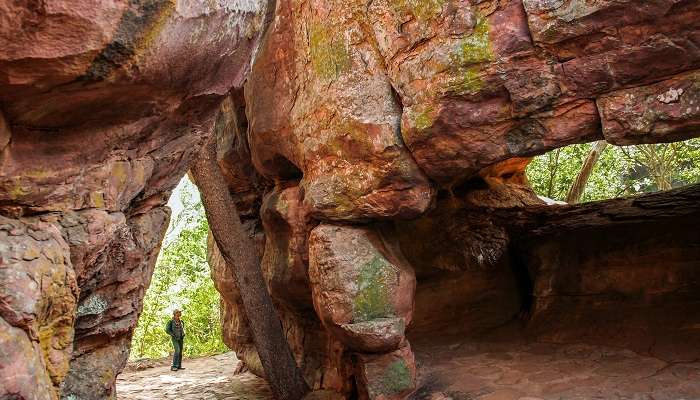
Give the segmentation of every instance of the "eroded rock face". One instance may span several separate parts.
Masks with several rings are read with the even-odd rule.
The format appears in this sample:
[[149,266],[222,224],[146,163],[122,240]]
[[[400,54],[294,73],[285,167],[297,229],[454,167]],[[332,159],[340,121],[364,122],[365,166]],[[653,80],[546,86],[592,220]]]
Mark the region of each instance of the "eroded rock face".
[[0,216],[0,251],[3,255],[0,270],[0,337],[1,346],[0,362],[6,372],[0,375],[0,387],[2,395],[15,394],[21,398],[56,398],[58,387],[67,374],[71,355],[78,288],[70,257],[69,246],[61,235],[60,227],[56,224],[35,218],[25,219],[11,219]]
[[[535,268],[526,254],[536,246],[519,223],[519,212],[543,207],[523,176],[528,157],[570,144],[606,139],[617,144],[661,142],[695,136],[697,119],[694,78],[698,66],[698,3],[690,1],[617,2],[551,1],[351,1],[317,0],[309,2],[279,2],[270,34],[254,64],[245,92],[250,152],[255,169],[277,185],[268,191],[262,215],[268,240],[263,264],[280,310],[302,309],[307,295],[303,271],[307,269],[315,310],[327,330],[353,354],[356,389],[362,398],[406,397],[410,390],[385,393],[378,389],[384,359],[410,354],[405,335],[417,340],[449,334],[465,337],[478,336],[522,318],[564,320],[563,309],[540,310],[539,285],[565,275],[551,258],[551,270]],[[355,301],[372,284],[388,306],[365,321],[358,317]],[[416,291],[399,289],[399,278],[387,280],[384,267],[395,269],[393,277],[416,276]],[[358,282],[364,267],[376,258],[378,272],[365,282]],[[544,325],[545,336],[566,330],[562,327],[532,322],[532,334]],[[608,247],[594,265],[612,269]],[[533,231],[550,217],[531,218]]]
[[[527,160],[513,160],[482,171],[482,176],[451,194],[442,193],[434,209],[416,220],[396,222],[396,231],[401,250],[415,270],[417,275],[416,306],[412,333],[417,336],[439,332],[443,335],[460,334],[468,336],[479,334],[507,323],[521,311],[524,293],[513,267],[515,261],[511,250],[513,240],[507,226],[493,219],[484,209],[497,210],[505,208],[524,207],[541,203],[526,186],[522,185],[522,168],[527,164]],[[499,175],[508,174],[507,184]]]
[[358,2],[297,3],[293,2],[278,2],[275,22],[270,28],[270,34],[253,67],[253,72],[246,86],[246,100],[250,126],[251,152],[255,167],[268,178],[277,180],[300,179],[304,194],[304,202],[310,206],[312,216],[322,220],[357,220],[416,217],[428,207],[433,193],[428,180],[415,163],[398,134],[401,109],[385,71],[382,59],[374,46],[371,33],[365,29],[364,22],[353,17],[352,12],[360,6]]
[[0,323],[4,340],[1,365],[15,368],[0,368],[0,397],[27,399],[89,399],[115,398],[114,382],[128,357],[129,345],[170,214],[164,206],[171,190],[188,169],[189,163],[211,132],[218,105],[232,87],[241,86],[263,27],[264,1],[189,2],[185,1],[119,1],[95,4],[59,0],[44,2],[0,2],[0,213],[3,217],[1,246]]
[[266,236],[265,248],[262,261],[263,271],[273,297],[288,307],[294,307],[300,310],[310,310],[311,298],[308,269],[309,255],[308,237],[314,224],[310,215],[309,207],[303,203],[302,191],[298,185],[287,188],[275,188],[265,196],[260,214]]
[[[408,397],[420,384],[413,355],[427,339],[439,345],[444,336],[482,337],[505,325],[516,325],[523,337],[564,343],[584,340],[652,352],[673,361],[687,361],[700,325],[697,310],[697,188],[633,200],[571,207],[543,206],[523,177],[528,157],[567,145],[604,139],[616,144],[657,143],[699,135],[700,3],[694,0],[613,1],[555,0],[473,0],[278,1],[243,90],[251,53],[258,46],[264,11],[263,1],[119,1],[94,7],[58,0],[40,3],[0,2],[0,277],[0,362],[23,373],[0,369],[0,393],[30,398],[114,398],[114,378],[122,367],[168,217],[163,203],[207,138],[215,136],[218,161],[249,236],[254,237],[262,267],[289,343],[311,388],[330,398],[396,399]],[[210,239],[209,260],[216,287],[221,292],[224,340],[254,373],[263,374],[233,277]]]
[[[116,227],[107,246],[92,248],[94,260],[89,266],[91,270],[78,279],[81,295],[76,314],[75,341],[70,371],[63,384],[62,391],[64,397],[87,398],[91,396],[106,397],[114,395],[114,380],[125,364],[129,354],[129,343],[142,306],[142,300],[149,283],[160,247],[160,243],[165,233],[170,211],[159,206],[143,214],[134,215]],[[78,248],[84,245],[80,237],[69,238],[69,244]],[[98,224],[95,219],[77,217],[80,222]],[[96,228],[88,226],[81,229]]]
[[699,128],[700,104],[700,72],[695,71],[660,82],[644,86],[616,91],[601,97],[598,101],[598,106],[601,111],[603,131],[606,140],[611,143],[621,145],[640,143],[649,143],[675,141],[695,137]]
[[698,333],[700,328],[697,324],[700,299],[697,290],[700,235],[694,227],[700,217],[700,210],[694,205],[700,197],[700,187],[695,186],[632,200],[620,199],[576,207],[565,206],[558,210],[539,210],[540,217],[549,221],[545,226],[520,239],[521,256],[533,278],[533,301],[529,332],[547,342],[570,343],[576,340],[628,348],[666,360],[683,360],[696,359],[698,355]]
[[354,350],[364,352],[383,352],[395,349],[404,339],[404,331],[412,319],[415,278],[413,270],[402,257],[396,245],[388,242],[382,234],[371,229],[328,225],[317,226],[311,233],[309,241],[310,262],[309,273],[316,311],[326,327],[348,346]]
[[467,2],[457,1],[435,2],[374,2],[368,11],[393,83],[397,88],[403,102],[402,133],[404,140],[419,164],[431,178],[443,183],[458,181],[468,177],[484,167],[507,158],[537,154],[562,145],[593,140],[597,135],[598,114],[590,101],[573,101],[561,92],[561,72],[549,56],[541,55],[530,39],[525,12],[519,0],[506,2]]

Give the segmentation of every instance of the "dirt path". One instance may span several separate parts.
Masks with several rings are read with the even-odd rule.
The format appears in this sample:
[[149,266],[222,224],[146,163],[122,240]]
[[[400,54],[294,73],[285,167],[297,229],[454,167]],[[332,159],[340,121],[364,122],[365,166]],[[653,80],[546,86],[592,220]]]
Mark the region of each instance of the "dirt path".
[[[414,400],[700,400],[700,361],[669,363],[652,357],[642,356],[627,350],[585,345],[559,345],[535,343],[474,343],[457,341],[440,345],[416,343],[421,388],[412,396]],[[233,353],[184,361],[185,371],[170,372],[168,365],[137,371],[129,369],[117,379],[118,400],[200,399],[205,400],[271,400],[269,389],[263,380],[249,373],[232,375],[238,360]]]
[[263,380],[249,373],[232,375],[238,361],[233,351],[219,355],[188,360],[183,360],[183,365],[186,369],[178,371],[170,371],[169,365],[155,367],[140,371],[130,370],[123,373],[117,378],[117,399],[122,400],[167,400],[171,399],[206,400],[270,400],[271,396],[267,383]]

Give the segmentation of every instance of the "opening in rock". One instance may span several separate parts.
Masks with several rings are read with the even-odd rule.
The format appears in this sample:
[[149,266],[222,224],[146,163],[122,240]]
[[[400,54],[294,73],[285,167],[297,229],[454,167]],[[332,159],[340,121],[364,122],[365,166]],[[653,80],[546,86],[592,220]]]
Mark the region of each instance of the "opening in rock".
[[[0,399],[43,400],[100,400],[118,397],[208,399],[275,396],[280,400],[455,400],[700,399],[700,205],[697,142],[658,144],[700,136],[699,2],[695,0],[583,1],[501,0],[416,0],[356,2],[325,0],[302,2],[253,0],[45,1],[0,1],[0,351]],[[130,354],[159,356],[170,350],[162,327],[172,307],[183,308],[187,331],[186,354],[232,348],[241,364],[229,353],[184,362],[185,371],[170,371],[168,366],[122,371]],[[168,224],[167,196],[188,171],[201,189],[213,241],[199,213],[166,240],[160,262],[156,262]],[[239,366],[269,382],[269,389],[254,375],[232,375]],[[621,149],[600,142],[640,146]]]
[[[213,398],[223,398],[234,393],[252,398],[269,398],[270,394],[266,382],[250,373],[233,374],[240,362],[233,351],[225,343],[231,335],[230,317],[217,286],[226,294],[227,280],[222,271],[210,268],[208,249],[208,225],[197,187],[185,175],[174,191],[168,203],[172,213],[171,218],[149,286],[143,301],[143,309],[132,339],[129,363],[117,381],[119,399],[129,400],[161,398],[165,399],[206,393]],[[183,363],[184,371],[170,371],[173,345],[165,327],[175,309],[182,310],[186,333],[184,342]]]
[[[622,388],[628,396],[649,393],[688,393],[682,379],[670,378],[666,370],[692,368],[698,357],[697,323],[700,298],[697,294],[700,235],[696,227],[700,211],[694,203],[700,194],[699,142],[694,139],[684,142],[624,147],[608,146],[597,165],[591,165],[588,183],[571,205],[565,204],[566,196],[595,144],[569,146],[536,158],[527,167],[527,180],[523,173],[528,160],[508,160],[490,167],[438,199],[435,208],[416,220],[397,223],[400,247],[416,272],[417,286],[414,319],[407,335],[421,367],[421,389],[415,396],[429,398],[437,393],[448,398],[519,398],[535,392],[544,398],[590,398]],[[547,198],[546,204],[531,193],[529,184]]]
[[625,146],[614,146],[602,141],[584,144],[572,145],[556,149],[534,158],[527,168],[527,175],[530,183],[537,194],[551,200],[572,203],[587,202],[648,193],[680,187],[700,182],[700,139],[690,139],[679,142]]

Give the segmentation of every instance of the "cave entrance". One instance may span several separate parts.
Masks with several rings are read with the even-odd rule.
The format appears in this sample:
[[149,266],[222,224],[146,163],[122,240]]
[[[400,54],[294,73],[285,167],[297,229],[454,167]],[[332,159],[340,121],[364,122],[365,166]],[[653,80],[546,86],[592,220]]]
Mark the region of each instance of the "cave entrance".
[[[694,139],[683,142],[623,147],[594,143],[569,146],[535,157],[526,170],[527,179],[513,175],[510,168],[528,160],[508,160],[491,172],[503,172],[505,179],[491,179],[497,174],[474,178],[439,196],[436,208],[417,220],[398,223],[402,250],[417,273],[417,289],[413,324],[407,334],[419,364],[421,376],[417,398],[488,398],[519,399],[537,392],[544,398],[607,398],[645,396],[673,399],[698,397],[700,387],[686,379],[699,373],[700,243],[698,202],[700,193],[700,141]],[[593,163],[573,205],[565,201],[595,147],[599,152],[597,163]],[[531,185],[541,198],[532,202],[527,196]]]
[[[143,309],[132,339],[129,363],[116,382],[119,399],[129,400],[161,398],[180,398],[184,395],[196,398],[226,398],[230,395],[269,399],[270,394],[265,381],[248,373],[234,375],[239,361],[234,353],[225,345],[222,330],[222,316],[221,297],[215,286],[208,263],[207,245],[208,235],[208,225],[197,188],[186,175],[181,180],[169,199],[168,205],[171,210],[171,218],[143,304]],[[173,347],[164,327],[175,309],[182,310],[186,328],[183,365],[186,369],[181,371],[170,371]]]
[[[698,220],[700,145],[698,139],[670,144],[620,148],[608,145],[600,154],[575,205],[562,204],[596,143],[570,146],[536,157],[522,176],[524,160],[507,160],[501,167],[439,195],[435,209],[415,220],[388,223],[406,259],[416,272],[417,284],[413,322],[406,334],[419,364],[419,388],[412,398],[495,398],[518,399],[532,393],[542,393],[543,398],[594,398],[620,392],[626,396],[649,394],[659,398],[692,398],[700,392],[695,378],[700,370],[700,306],[698,268],[700,237],[696,225]],[[172,217],[132,345],[132,358],[167,357],[161,362],[140,360],[140,365],[155,365],[144,372],[133,373],[139,362],[127,368],[117,382],[120,399],[135,399],[207,393],[224,396],[245,393],[253,397],[270,398],[265,382],[250,374],[232,376],[237,358],[231,352],[187,361],[184,373],[168,372],[170,344],[162,329],[173,308],[182,308],[189,327],[186,355],[203,355],[226,351],[226,324],[231,334],[243,333],[240,314],[220,300],[214,284],[226,283],[207,262],[207,244],[207,225],[196,188],[185,176],[171,198]],[[668,175],[658,181],[641,161],[646,154],[662,157]],[[531,185],[547,204],[522,205]],[[252,344],[241,335],[227,339],[236,350]],[[247,221],[261,234],[254,212]],[[505,200],[517,206],[496,208]]]

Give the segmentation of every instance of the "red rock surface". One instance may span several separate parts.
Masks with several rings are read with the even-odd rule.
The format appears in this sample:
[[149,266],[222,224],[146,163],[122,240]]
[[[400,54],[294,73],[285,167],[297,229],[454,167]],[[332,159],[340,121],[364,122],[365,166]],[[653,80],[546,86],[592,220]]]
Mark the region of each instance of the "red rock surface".
[[[605,139],[615,144],[664,142],[699,136],[700,3],[694,0],[407,0],[274,2],[264,40],[264,1],[118,1],[87,5],[81,1],[0,2],[0,219],[0,395],[24,398],[114,398],[114,381],[127,359],[129,342],[169,216],[163,203],[207,138],[216,137],[218,161],[249,236],[254,238],[268,285],[292,349],[316,397],[386,399],[453,396],[420,376],[424,350],[443,358],[424,364],[434,381],[479,398],[516,398],[525,391],[503,374],[503,381],[483,383],[493,392],[479,392],[481,371],[445,367],[450,334],[468,340],[499,338],[503,326],[516,331],[515,341],[586,342],[624,347],[674,363],[697,359],[700,291],[697,262],[698,187],[639,198],[568,207],[543,206],[523,177],[528,157],[573,143]],[[253,373],[263,374],[230,271],[210,241],[211,274],[222,297],[224,340]],[[689,375],[667,387],[687,395]],[[521,364],[505,362],[498,370],[513,377]],[[610,377],[599,384],[641,392]],[[545,379],[553,371],[542,368],[526,379]],[[486,357],[467,358],[488,366],[494,361]],[[530,357],[530,347],[515,352]]]
[[416,384],[416,370],[414,356],[407,344],[401,348],[391,353],[380,355],[362,355],[358,357],[357,378],[361,397],[384,400],[399,399],[404,398],[415,390]]
[[[39,2],[0,1],[0,212],[5,220],[2,232],[13,232],[1,241],[0,325],[4,342],[0,365],[16,368],[0,368],[0,397],[35,399],[77,398],[84,399],[114,398],[114,381],[128,358],[129,344],[170,213],[163,207],[172,189],[186,171],[209,132],[223,96],[234,86],[241,86],[262,27],[265,2],[224,3],[176,1],[121,1],[91,3],[69,0]],[[18,255],[20,247],[33,254]]]
[[269,192],[264,198],[260,213],[264,229],[266,233],[265,249],[262,261],[263,269],[272,296],[289,307],[311,311],[311,294],[308,271],[309,253],[308,239],[314,223],[310,215],[309,207],[304,204],[302,192],[299,186],[293,186],[288,188],[276,188]]
[[654,84],[617,91],[601,97],[597,102],[602,118],[603,134],[608,142],[619,145],[677,141],[695,137],[700,127],[700,72],[695,71],[677,76]]
[[389,236],[370,228],[345,227],[321,224],[312,231],[309,240],[309,274],[315,309],[325,326],[345,344],[354,350],[365,352],[383,352],[397,348],[404,338],[404,330],[411,323],[415,288],[415,272],[402,257],[397,245],[388,242]]
[[51,398],[68,372],[74,334],[72,329],[76,319],[74,312],[79,292],[75,274],[71,266],[69,246],[61,235],[60,225],[35,218],[25,219],[11,219],[0,216],[0,250],[2,254],[2,267],[0,271],[0,346],[0,363],[7,372],[0,375],[0,387],[5,393],[15,393],[21,398]]
[[[323,220],[358,220],[415,217],[426,209],[433,193],[427,178],[420,170],[397,134],[401,110],[383,66],[382,59],[372,44],[372,37],[352,14],[357,3],[338,2],[296,5],[290,2],[277,2],[277,18],[270,28],[270,34],[252,68],[253,72],[246,86],[246,97],[250,127],[249,135],[254,165],[268,178],[278,180],[301,179],[305,202],[310,206],[312,217]],[[334,94],[330,96],[319,95],[324,92]]]

